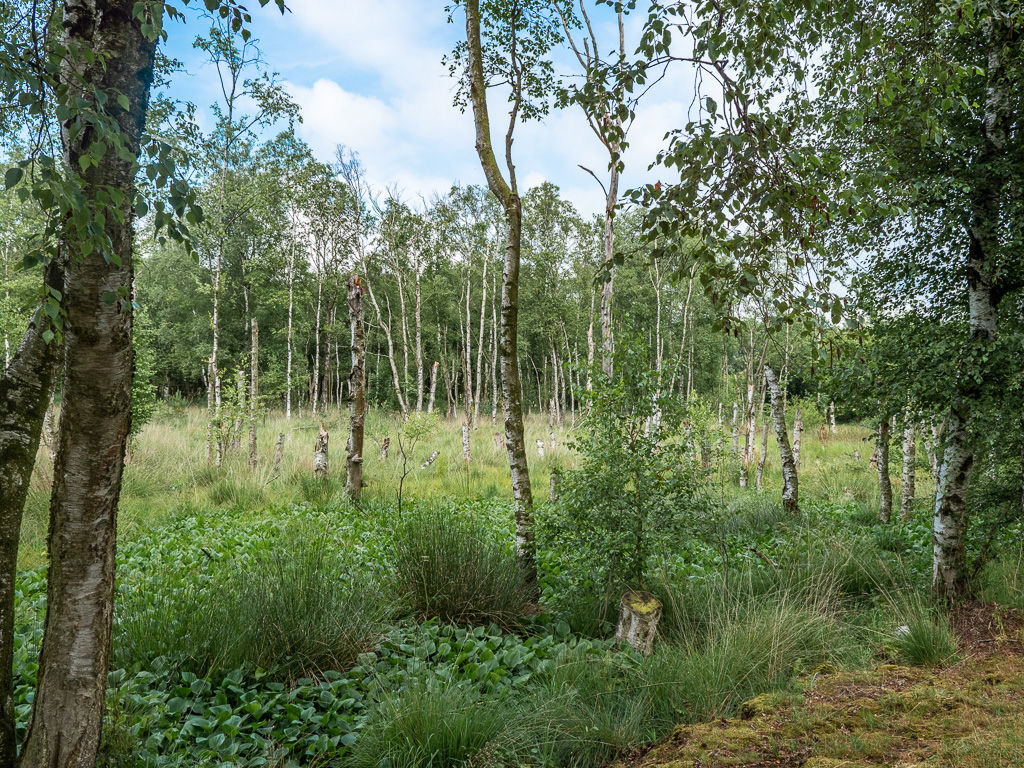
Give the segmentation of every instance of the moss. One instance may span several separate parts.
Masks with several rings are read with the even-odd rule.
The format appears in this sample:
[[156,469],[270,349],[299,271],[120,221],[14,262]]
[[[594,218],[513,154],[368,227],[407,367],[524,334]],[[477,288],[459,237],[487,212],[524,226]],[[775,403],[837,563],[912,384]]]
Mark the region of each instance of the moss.
[[628,606],[632,612],[638,615],[644,615],[656,612],[662,609],[662,604],[655,596],[648,592],[631,592],[625,594],[621,601]]

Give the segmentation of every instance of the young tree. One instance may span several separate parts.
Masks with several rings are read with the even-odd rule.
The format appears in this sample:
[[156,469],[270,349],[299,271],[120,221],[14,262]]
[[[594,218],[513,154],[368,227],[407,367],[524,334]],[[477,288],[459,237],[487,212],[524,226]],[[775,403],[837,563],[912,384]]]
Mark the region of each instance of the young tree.
[[[532,589],[536,590],[537,578],[532,510],[533,504],[525,442],[518,357],[519,278],[521,252],[522,208],[512,156],[514,131],[519,120],[542,115],[552,82],[551,65],[544,57],[558,39],[558,33],[552,22],[549,5],[539,0],[524,0],[511,6],[492,0],[484,0],[482,16],[480,0],[465,0],[466,42],[457,48],[453,68],[464,64],[463,85],[460,94],[463,106],[467,97],[472,107],[476,134],[476,149],[490,190],[498,198],[505,215],[505,257],[502,283],[500,351],[502,395],[505,418],[505,430],[516,510],[517,550]],[[492,146],[487,98],[488,84],[500,81],[511,90],[509,117],[504,150],[507,180],[503,175]]]

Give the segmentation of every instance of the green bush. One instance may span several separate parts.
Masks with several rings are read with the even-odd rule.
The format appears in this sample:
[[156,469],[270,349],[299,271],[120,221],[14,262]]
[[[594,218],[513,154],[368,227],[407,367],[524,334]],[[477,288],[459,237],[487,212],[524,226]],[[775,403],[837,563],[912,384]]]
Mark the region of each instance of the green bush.
[[707,469],[701,466],[698,450],[691,450],[690,443],[701,443],[698,427],[687,421],[686,403],[663,390],[660,374],[651,369],[644,346],[635,340],[622,339],[617,346],[614,378],[595,368],[586,420],[579,436],[570,445],[578,454],[577,466],[563,475],[559,501],[547,524],[552,532],[544,537],[573,560],[583,560],[601,571],[600,582],[614,582],[618,595],[624,588],[644,589],[652,557],[668,550],[706,523],[712,509],[708,490]]
[[437,618],[444,622],[479,625],[494,624],[506,628],[513,627],[529,608],[529,594],[520,568],[509,546],[488,529],[480,518],[472,513],[424,507],[415,511],[396,525],[390,559],[393,572],[393,585],[400,601],[419,618]]

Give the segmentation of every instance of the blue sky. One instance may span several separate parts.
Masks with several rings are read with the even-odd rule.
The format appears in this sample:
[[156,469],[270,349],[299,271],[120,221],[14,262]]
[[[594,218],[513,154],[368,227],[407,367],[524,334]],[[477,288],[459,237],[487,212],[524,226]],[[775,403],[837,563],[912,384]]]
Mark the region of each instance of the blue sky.
[[[269,69],[275,70],[301,108],[304,122],[297,131],[321,160],[332,160],[337,144],[345,144],[360,154],[371,183],[378,190],[394,185],[411,204],[435,192],[446,192],[452,183],[485,184],[474,150],[472,117],[451,105],[454,84],[441,60],[464,30],[461,14],[449,25],[442,0],[288,0],[290,12],[282,16],[272,5],[260,10],[252,0],[253,30]],[[557,184],[583,215],[602,211],[604,197],[597,183],[577,166],[583,164],[605,178],[607,158],[578,107],[551,114],[544,122],[519,126],[513,153],[522,191],[545,180]],[[685,82],[675,78],[662,84],[643,107],[632,130],[623,189],[651,179],[646,170],[669,128],[684,124],[690,89]],[[192,42],[204,29],[204,21],[190,13],[187,26],[172,25],[166,52],[184,62],[186,71],[173,80],[173,95],[196,103],[208,128],[208,107],[219,95],[216,73],[201,51],[192,49]],[[492,91],[490,101],[492,123],[504,130],[504,98]],[[601,19],[607,47],[614,45],[614,18],[606,11]],[[571,74],[575,60],[563,51],[555,62],[560,71]],[[639,16],[627,23],[627,51],[632,52],[628,40],[639,27]]]

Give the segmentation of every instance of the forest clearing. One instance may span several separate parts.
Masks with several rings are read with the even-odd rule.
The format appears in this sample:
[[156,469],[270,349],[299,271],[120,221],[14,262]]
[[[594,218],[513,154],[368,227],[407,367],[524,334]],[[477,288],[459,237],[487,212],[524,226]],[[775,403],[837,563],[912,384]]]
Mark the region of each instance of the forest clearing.
[[0,768],[255,767],[286,768],[1024,767],[1024,157],[1022,0],[683,0],[459,0],[291,0],[0,0],[0,336]]

